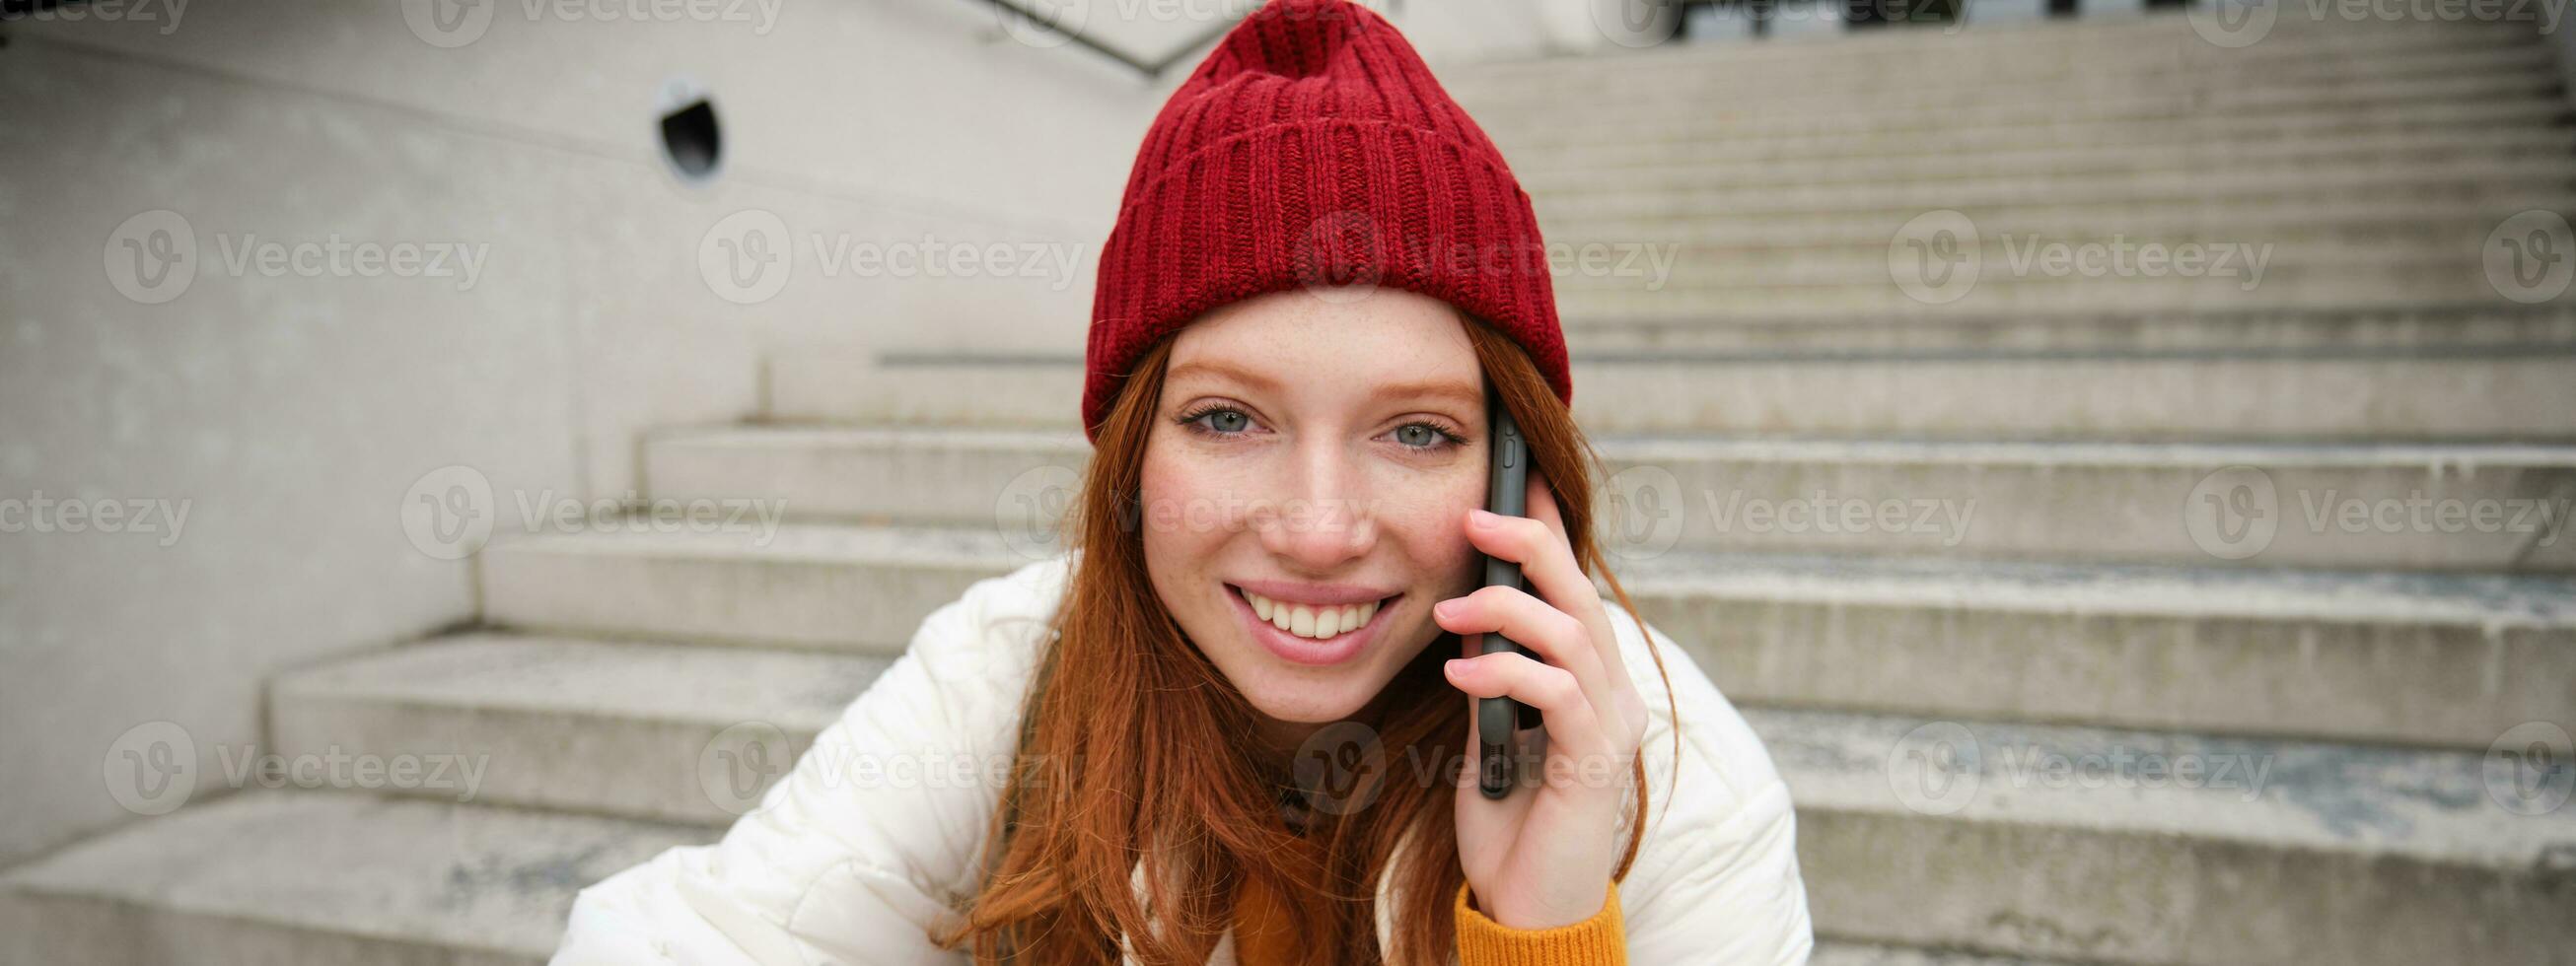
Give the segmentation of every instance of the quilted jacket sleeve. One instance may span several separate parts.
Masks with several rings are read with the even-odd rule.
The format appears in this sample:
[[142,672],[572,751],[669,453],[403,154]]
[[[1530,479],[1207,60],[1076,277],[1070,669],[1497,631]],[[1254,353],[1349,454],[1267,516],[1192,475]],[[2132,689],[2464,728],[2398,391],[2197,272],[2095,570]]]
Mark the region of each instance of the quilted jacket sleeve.
[[926,618],[904,653],[815,740],[791,771],[714,844],[674,848],[579,892],[553,963],[557,966],[616,963],[767,964],[794,966],[825,961],[892,966],[966,963],[964,952],[936,949],[926,933],[949,922],[972,885],[985,833],[1016,745],[1020,706],[1062,584],[1066,558],[1058,556],[979,583]]
[[1629,669],[1649,707],[1650,721],[1641,749],[1657,804],[1650,803],[1646,841],[1620,890],[1630,961],[1641,963],[1701,963],[1758,966],[1806,963],[1813,946],[1812,926],[1795,846],[1795,818],[1789,793],[1757,734],[1682,648],[1658,630],[1652,631],[1672,682],[1671,695],[1680,713],[1682,738],[1677,759],[1664,686],[1635,623],[1619,607],[1609,608]]

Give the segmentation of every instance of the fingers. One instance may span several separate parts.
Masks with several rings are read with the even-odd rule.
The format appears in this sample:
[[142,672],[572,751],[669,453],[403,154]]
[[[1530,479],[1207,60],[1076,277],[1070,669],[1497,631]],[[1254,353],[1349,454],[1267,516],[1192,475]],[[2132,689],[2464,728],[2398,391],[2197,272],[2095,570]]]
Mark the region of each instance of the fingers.
[[1569,672],[1587,701],[1609,708],[1614,699],[1602,659],[1589,629],[1578,619],[1519,589],[1492,585],[1463,597],[1442,601],[1432,608],[1436,624],[1463,637],[1499,632],[1535,652],[1549,664]]
[[[1538,662],[1525,655],[1506,652],[1447,662],[1446,675],[1453,685],[1475,698],[1508,697],[1536,708],[1546,717],[1548,740],[1552,746],[1588,752],[1606,751],[1620,747],[1603,734],[1591,700],[1573,674],[1566,669]],[[1471,734],[1471,741],[1485,741],[1481,734]],[[1480,729],[1471,724],[1471,733]]]
[[1465,529],[1472,545],[1488,555],[1519,563],[1529,585],[1538,596],[1583,622],[1592,639],[1601,643],[1603,666],[1620,681],[1628,681],[1623,656],[1617,652],[1616,639],[1597,588],[1576,560],[1553,495],[1540,473],[1530,475],[1530,517],[1509,517],[1471,509]]

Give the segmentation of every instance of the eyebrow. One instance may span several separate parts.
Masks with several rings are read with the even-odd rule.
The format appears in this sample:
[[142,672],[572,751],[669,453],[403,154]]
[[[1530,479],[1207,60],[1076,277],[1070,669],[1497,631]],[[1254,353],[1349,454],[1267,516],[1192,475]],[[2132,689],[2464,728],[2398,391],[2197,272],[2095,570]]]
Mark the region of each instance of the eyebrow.
[[[1432,379],[1382,384],[1373,394],[1374,398],[1397,397],[1430,397],[1445,398],[1471,406],[1483,403],[1484,396],[1480,389],[1458,381]],[[1263,391],[1275,392],[1281,389],[1277,381],[1227,362],[1217,361],[1193,361],[1173,367],[1166,374],[1166,381],[1176,382],[1187,376],[1204,375],[1233,380]]]

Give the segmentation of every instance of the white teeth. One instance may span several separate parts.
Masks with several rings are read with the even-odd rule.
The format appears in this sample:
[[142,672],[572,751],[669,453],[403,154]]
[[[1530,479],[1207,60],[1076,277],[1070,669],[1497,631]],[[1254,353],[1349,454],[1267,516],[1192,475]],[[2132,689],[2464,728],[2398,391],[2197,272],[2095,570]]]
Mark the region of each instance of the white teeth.
[[1329,638],[1365,625],[1373,618],[1383,601],[1348,606],[1319,608],[1276,601],[1245,590],[1243,594],[1258,618],[1297,636],[1319,639]]

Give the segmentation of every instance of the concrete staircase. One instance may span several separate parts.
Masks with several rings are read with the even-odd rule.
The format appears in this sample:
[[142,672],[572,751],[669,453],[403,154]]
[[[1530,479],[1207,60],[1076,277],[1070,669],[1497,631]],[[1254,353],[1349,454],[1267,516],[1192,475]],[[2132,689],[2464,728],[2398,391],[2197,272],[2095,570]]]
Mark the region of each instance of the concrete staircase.
[[[2493,281],[2489,235],[2525,210],[2576,211],[2576,140],[2549,50],[2522,25],[2310,23],[2290,4],[2269,38],[2239,50],[2206,44],[2179,15],[1486,65],[1445,78],[1512,157],[1557,245],[1671,246],[1668,277],[1559,275],[1583,421],[1611,463],[1620,576],[1760,729],[1800,803],[1800,846],[1825,963],[2576,962],[2576,809],[2564,806],[2576,688],[2576,539],[2558,535],[2576,493],[2576,301]],[[711,840],[899,650],[930,609],[1052,547],[1051,520],[1024,512],[1073,480],[1088,452],[1073,421],[1077,354],[980,352],[776,357],[762,420],[654,435],[642,448],[652,498],[776,500],[792,517],[776,534],[573,533],[495,543],[478,557],[484,628],[278,676],[269,692],[270,742],[282,755],[488,755],[475,797],[255,789],[207,800],[0,874],[0,944],[10,962],[524,963],[544,958],[574,889],[672,844]],[[2274,244],[2265,279],[2052,276],[2011,267],[2010,245],[2041,242]],[[1927,302],[1898,283],[1908,223],[1940,209],[1974,224],[1984,270],[1961,297]]]

